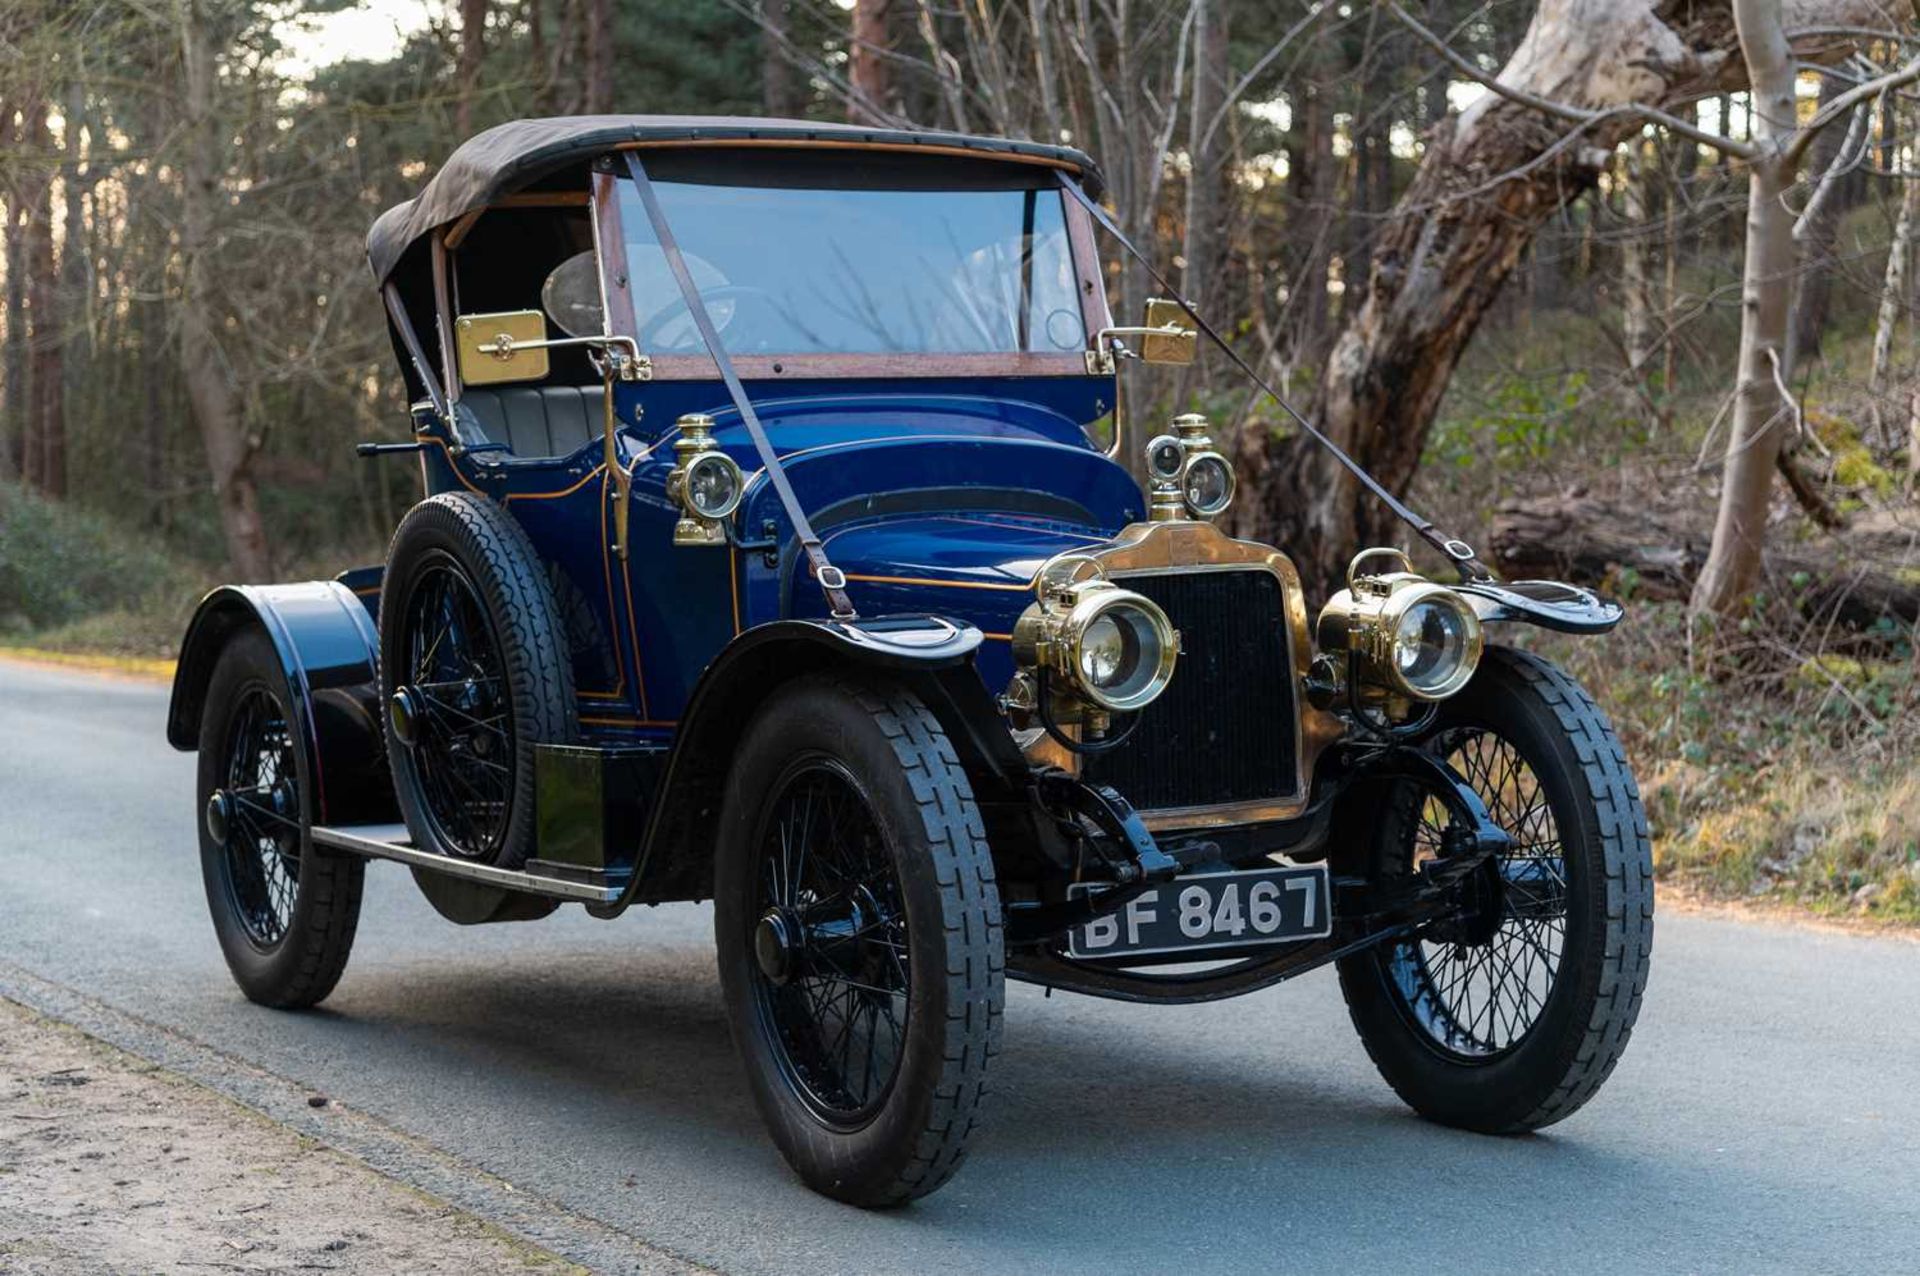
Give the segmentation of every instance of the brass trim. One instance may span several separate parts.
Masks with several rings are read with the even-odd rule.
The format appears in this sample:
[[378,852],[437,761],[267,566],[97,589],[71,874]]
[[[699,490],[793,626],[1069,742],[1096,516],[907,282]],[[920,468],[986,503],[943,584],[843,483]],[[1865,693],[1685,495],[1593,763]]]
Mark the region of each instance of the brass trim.
[[[1298,816],[1310,801],[1310,780],[1321,753],[1345,735],[1345,723],[1335,715],[1313,707],[1307,700],[1304,684],[1310,669],[1312,654],[1305,594],[1297,569],[1286,555],[1269,546],[1229,537],[1209,522],[1183,521],[1134,523],[1123,529],[1104,547],[1072,550],[1043,566],[1035,579],[1044,582],[1057,559],[1091,560],[1107,578],[1119,583],[1135,577],[1202,571],[1267,570],[1281,585],[1290,649],[1295,672],[1295,797],[1143,811],[1141,816],[1150,830],[1220,827],[1281,820]],[[1030,761],[1060,766],[1078,775],[1079,758],[1042,737],[1026,749]]]

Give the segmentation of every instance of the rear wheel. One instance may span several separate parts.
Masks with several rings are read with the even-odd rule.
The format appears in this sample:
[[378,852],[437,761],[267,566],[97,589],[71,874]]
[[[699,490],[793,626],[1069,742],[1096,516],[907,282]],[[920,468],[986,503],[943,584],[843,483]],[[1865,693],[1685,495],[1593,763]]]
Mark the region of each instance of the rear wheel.
[[522,866],[534,851],[534,744],[571,741],[573,730],[572,671],[548,582],[523,531],[501,507],[463,492],[431,497],[411,510],[397,530],[390,551],[380,616],[382,692],[388,707],[386,729],[397,798],[416,845],[440,854],[510,868]]
[[1005,976],[1000,909],[991,858],[968,780],[938,722],[919,700],[903,690],[810,679],[775,697],[749,729],[726,788],[716,867],[716,937],[730,1020],[761,1113],[791,1166],[814,1189],[857,1205],[886,1207],[933,1191],[958,1169],[976,1125],[987,1065],[999,1047]]
[[277,653],[264,633],[252,629],[238,634],[221,654],[208,686],[198,742],[198,803],[204,884],[218,939],[237,984],[249,999],[280,1008],[303,1008],[318,1003],[334,989],[348,959],[356,932],[365,866],[359,857],[334,855],[315,848],[306,834],[311,822],[310,764]]
[[[1495,648],[1462,694],[1445,703],[1425,746],[1466,778],[1514,844],[1494,873],[1478,879],[1470,915],[1429,927],[1421,934],[1344,959],[1338,970],[1354,1023],[1383,1077],[1414,1110],[1438,1122],[1498,1134],[1537,1129],[1571,1115],[1595,1094],[1624,1051],[1644,992],[1652,935],[1653,885],[1646,819],[1633,778],[1607,719],[1580,685],[1549,663],[1530,654]],[[1382,876],[1402,875],[1438,852],[1445,816],[1436,803],[1409,787],[1394,794],[1375,833],[1373,872]]]

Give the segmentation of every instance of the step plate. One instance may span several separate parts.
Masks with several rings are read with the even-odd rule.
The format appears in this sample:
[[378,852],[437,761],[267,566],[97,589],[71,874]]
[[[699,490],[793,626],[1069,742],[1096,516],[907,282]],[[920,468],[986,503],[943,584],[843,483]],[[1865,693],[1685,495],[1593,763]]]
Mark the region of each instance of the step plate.
[[591,903],[613,903],[620,897],[625,883],[598,884],[456,860],[416,848],[410,842],[410,834],[403,824],[337,826],[315,826],[311,832],[315,844],[368,857],[387,859],[451,876],[512,890],[559,899]]

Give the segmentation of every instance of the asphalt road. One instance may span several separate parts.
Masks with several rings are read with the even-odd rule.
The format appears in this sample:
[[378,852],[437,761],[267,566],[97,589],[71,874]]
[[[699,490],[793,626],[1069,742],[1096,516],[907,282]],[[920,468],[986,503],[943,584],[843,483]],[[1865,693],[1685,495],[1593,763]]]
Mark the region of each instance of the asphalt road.
[[599,923],[571,908],[543,922],[460,930],[437,919],[396,865],[373,867],[355,957],[324,1011],[294,1015],[251,1007],[230,984],[206,915],[192,829],[192,760],[163,743],[164,687],[0,663],[0,987],[12,970],[60,985],[337,1099],[526,1192],[679,1256],[729,1272],[1199,1273],[1237,1271],[1912,1271],[1920,1267],[1920,944],[1675,914],[1660,917],[1651,986],[1631,1049],[1605,1091],[1580,1114],[1540,1136],[1494,1140],[1431,1127],[1409,1116],[1375,1075],[1351,1030],[1330,972],[1211,1008],[1133,1007],[1012,987],[990,1125],[961,1174],[937,1195],[902,1211],[868,1215],[813,1196],[790,1177],[760,1129],[728,1041],[712,964],[708,910],[676,905]]

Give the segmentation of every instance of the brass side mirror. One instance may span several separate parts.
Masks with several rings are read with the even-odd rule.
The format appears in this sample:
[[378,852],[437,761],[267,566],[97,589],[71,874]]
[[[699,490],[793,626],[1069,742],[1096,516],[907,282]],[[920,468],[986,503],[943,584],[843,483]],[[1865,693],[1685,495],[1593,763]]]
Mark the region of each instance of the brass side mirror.
[[1140,355],[1143,361],[1156,364],[1189,365],[1195,360],[1197,345],[1197,334],[1185,310],[1175,301],[1163,299],[1149,299],[1145,305],[1145,317],[1140,338]]
[[462,316],[455,321],[457,365],[463,383],[470,386],[545,379],[549,373],[549,357],[546,342],[546,319],[538,309]]

